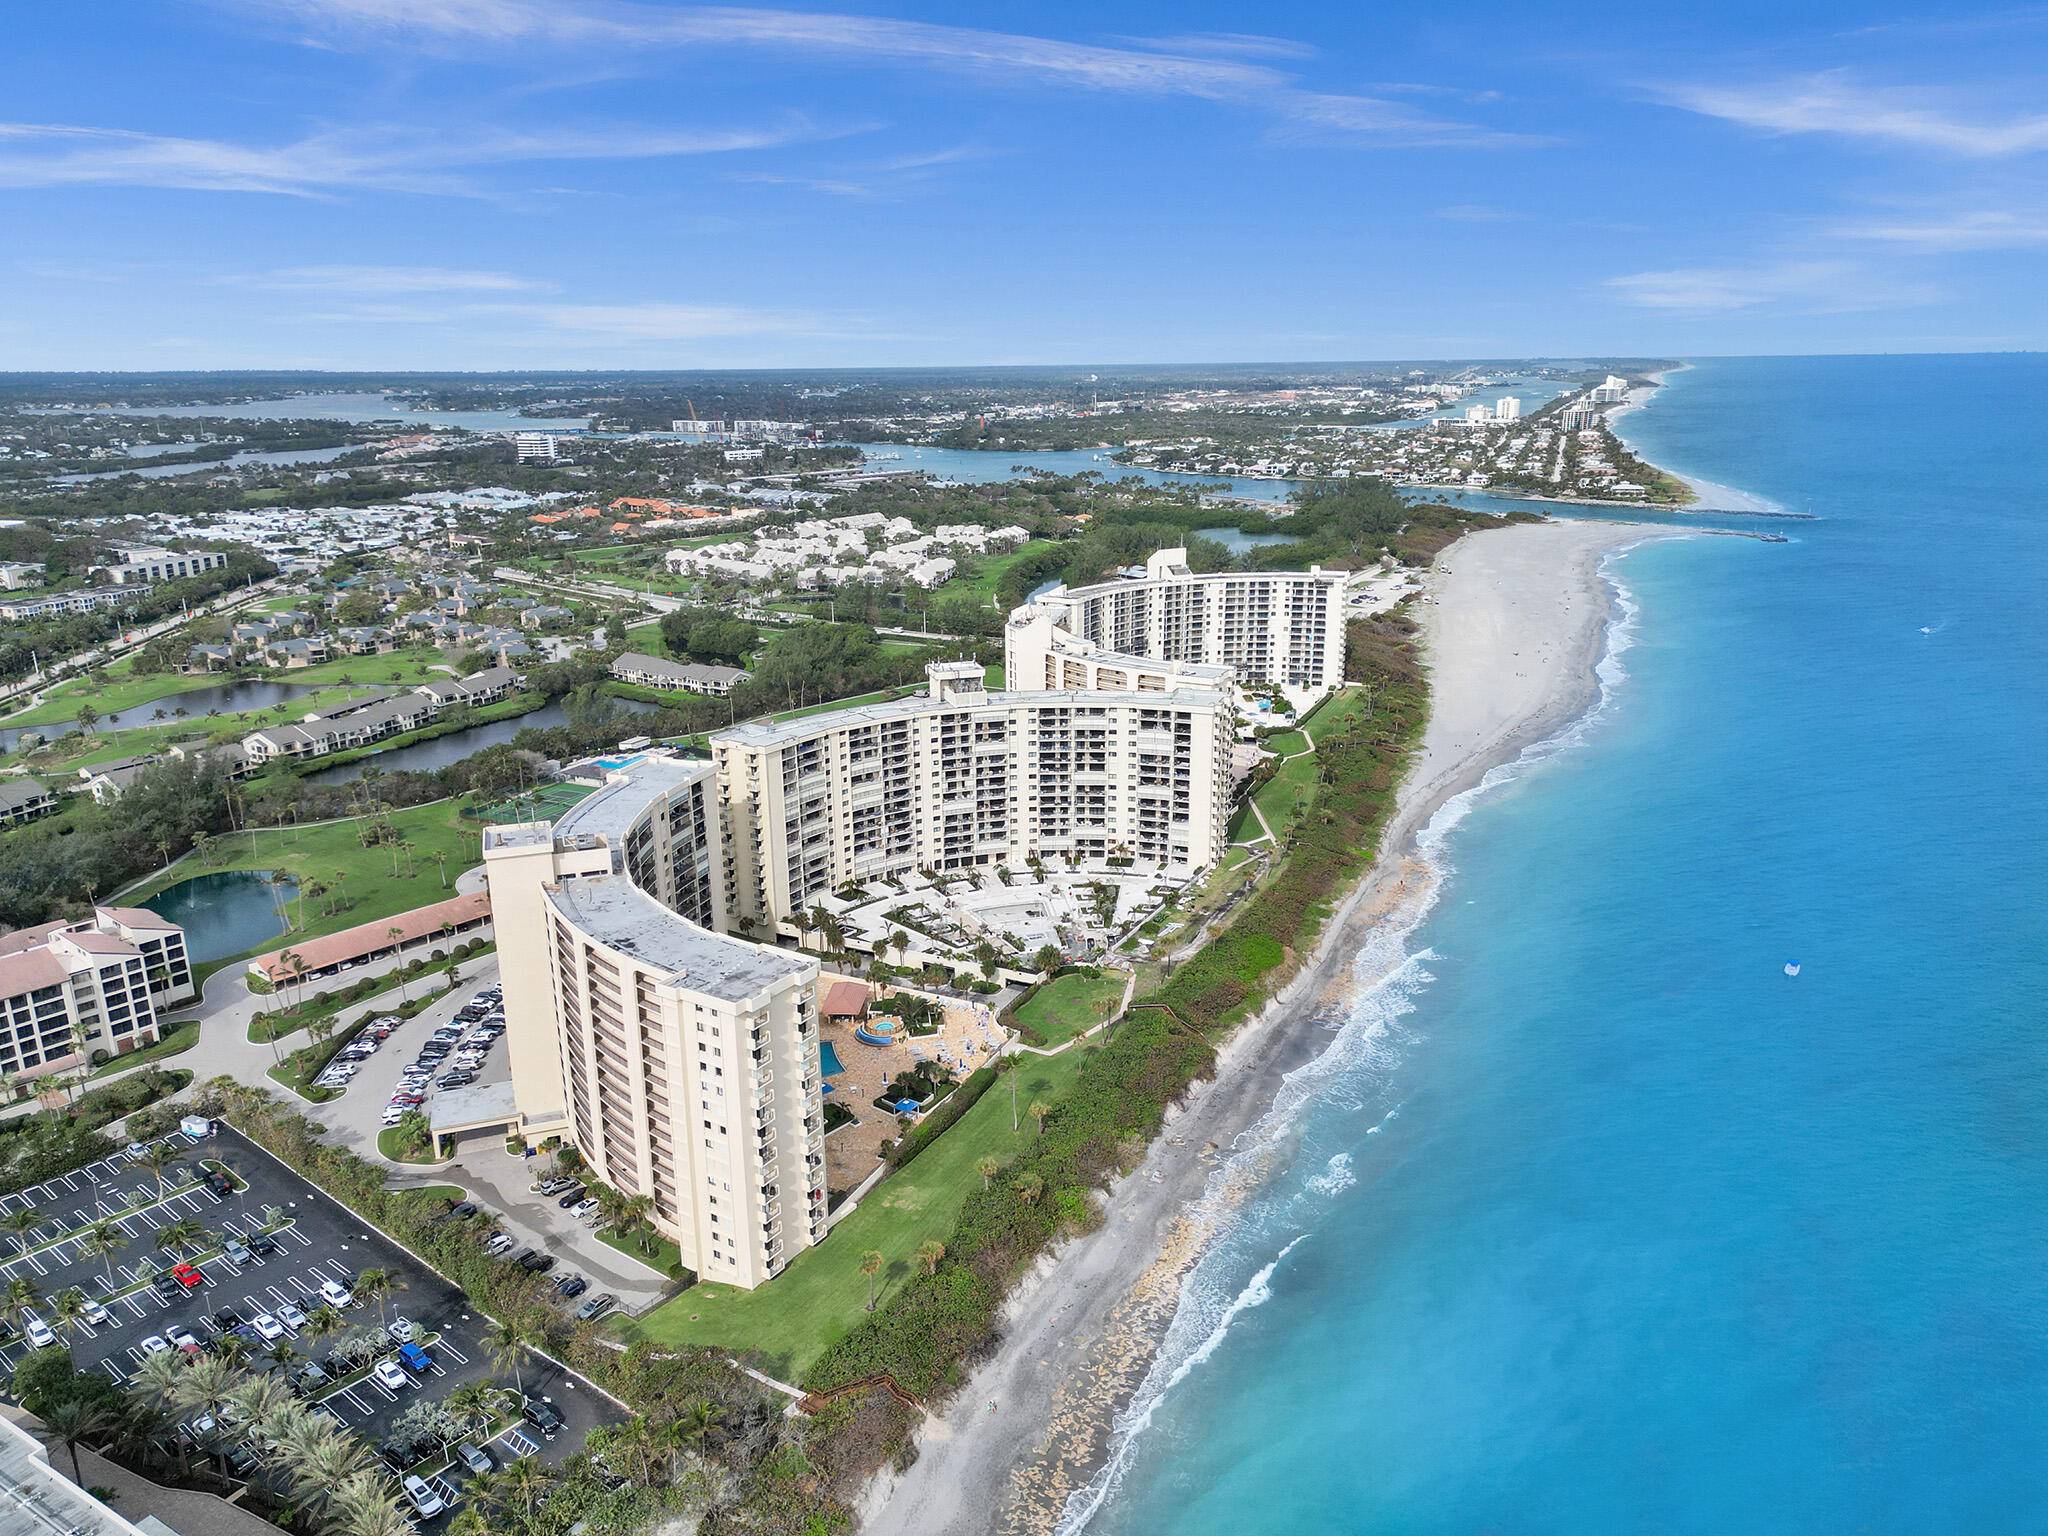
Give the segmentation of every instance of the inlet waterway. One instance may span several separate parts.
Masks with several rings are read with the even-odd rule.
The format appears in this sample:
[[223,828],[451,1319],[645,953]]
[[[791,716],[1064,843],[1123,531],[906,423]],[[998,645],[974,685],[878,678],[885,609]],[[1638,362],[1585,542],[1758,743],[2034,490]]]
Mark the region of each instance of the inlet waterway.
[[[522,730],[560,726],[571,723],[565,707],[559,700],[517,717],[488,722],[325,769],[315,769],[302,776],[311,784],[332,785],[353,782],[373,773],[430,772],[453,764],[489,746],[511,742]],[[653,713],[662,706],[648,701],[623,698],[611,698],[616,713],[629,715]]]
[[[148,725],[171,725],[189,719],[196,733],[205,729],[209,714],[225,715],[269,709],[318,691],[314,686],[257,680],[200,686],[101,716],[97,726],[103,729],[131,729]],[[45,724],[0,727],[0,752],[13,752],[24,735],[37,735],[48,741],[77,732],[76,719]]]

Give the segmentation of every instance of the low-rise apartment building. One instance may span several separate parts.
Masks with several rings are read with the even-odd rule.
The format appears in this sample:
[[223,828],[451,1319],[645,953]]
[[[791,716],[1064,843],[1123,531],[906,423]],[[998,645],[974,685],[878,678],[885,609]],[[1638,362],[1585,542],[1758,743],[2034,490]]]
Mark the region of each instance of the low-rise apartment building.
[[1180,689],[1170,692],[990,692],[978,662],[930,665],[926,694],[778,722],[748,722],[711,738],[725,814],[726,904],[736,923],[785,932],[820,896],[843,885],[919,870],[943,871],[1065,857],[1079,863],[1124,858],[1190,873],[1210,865],[1225,847],[1233,719],[1227,697],[1216,690]]
[[130,586],[140,583],[156,583],[188,578],[225,567],[228,558],[224,552],[212,550],[174,551],[159,548],[121,547],[121,561],[103,568],[106,574],[117,585]]
[[748,680],[750,674],[743,669],[733,667],[680,662],[641,653],[625,652],[615,659],[611,668],[612,675],[620,681],[651,688],[684,691],[724,698],[739,684]]
[[37,1076],[84,1067],[96,1051],[117,1057],[159,1039],[158,1011],[195,995],[182,928],[144,909],[97,907],[91,919],[38,925],[0,937],[0,1077]]
[[0,620],[15,621],[37,620],[81,614],[131,603],[150,589],[146,586],[123,586],[119,587],[93,587],[62,591],[38,598],[0,602]]
[[0,825],[17,825],[53,813],[57,808],[57,801],[51,791],[36,779],[23,775],[0,776]]

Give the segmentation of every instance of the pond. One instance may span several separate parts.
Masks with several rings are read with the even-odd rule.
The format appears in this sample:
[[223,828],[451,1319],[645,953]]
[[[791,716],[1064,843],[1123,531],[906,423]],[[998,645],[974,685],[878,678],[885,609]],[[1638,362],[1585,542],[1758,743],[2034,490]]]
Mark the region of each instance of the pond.
[[1233,554],[1241,554],[1253,548],[1291,542],[1295,536],[1284,533],[1265,533],[1247,532],[1231,527],[1197,529],[1194,535],[1221,544]]
[[[370,773],[431,772],[457,762],[489,746],[512,741],[521,731],[532,728],[551,728],[569,723],[567,712],[559,699],[537,710],[507,719],[489,722],[329,768],[312,770],[303,776],[308,783],[329,785],[350,783]],[[662,706],[646,701],[612,697],[610,701],[620,715],[653,713]]]
[[288,930],[288,904],[297,894],[297,884],[287,876],[282,884],[274,884],[269,871],[227,871],[197,876],[176,884],[141,904],[184,928],[189,958],[197,964],[259,949]]
[[[314,686],[259,680],[204,685],[102,716],[99,724],[102,729],[132,729],[147,725],[173,723],[179,719],[204,720],[212,711],[224,715],[269,708],[317,691]],[[0,752],[12,752],[24,734],[40,735],[47,741],[76,732],[76,721],[63,721],[37,725],[0,727]],[[81,705],[90,700],[80,695],[75,701]]]

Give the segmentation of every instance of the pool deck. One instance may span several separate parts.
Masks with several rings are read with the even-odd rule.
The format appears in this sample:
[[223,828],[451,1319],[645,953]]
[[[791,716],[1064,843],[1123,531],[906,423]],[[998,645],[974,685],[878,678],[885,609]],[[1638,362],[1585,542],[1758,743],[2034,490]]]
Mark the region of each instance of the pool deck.
[[[825,1142],[828,1187],[850,1190],[874,1171],[883,1141],[893,1140],[901,1131],[897,1118],[877,1108],[872,1101],[891,1079],[916,1065],[917,1057],[949,1060],[962,1078],[997,1055],[1004,1033],[985,1013],[978,1019],[974,1006],[939,998],[944,1004],[944,1022],[937,1034],[905,1037],[893,1046],[879,1047],[855,1041],[853,1026],[827,1022],[821,1026],[821,1046],[831,1046],[846,1070],[828,1079],[835,1087],[827,1102],[841,1102],[858,1117],[858,1122],[828,1133]],[[886,995],[870,1005],[876,1015],[889,1013]]]

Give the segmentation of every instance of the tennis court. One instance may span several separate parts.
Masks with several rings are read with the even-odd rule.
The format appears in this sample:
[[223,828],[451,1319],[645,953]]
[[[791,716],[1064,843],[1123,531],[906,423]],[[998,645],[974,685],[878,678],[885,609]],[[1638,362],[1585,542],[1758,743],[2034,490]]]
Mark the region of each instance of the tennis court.
[[554,784],[523,793],[511,799],[486,807],[477,808],[464,814],[496,824],[532,820],[553,820],[595,791],[592,787],[575,784]]

